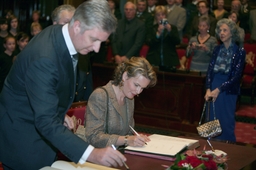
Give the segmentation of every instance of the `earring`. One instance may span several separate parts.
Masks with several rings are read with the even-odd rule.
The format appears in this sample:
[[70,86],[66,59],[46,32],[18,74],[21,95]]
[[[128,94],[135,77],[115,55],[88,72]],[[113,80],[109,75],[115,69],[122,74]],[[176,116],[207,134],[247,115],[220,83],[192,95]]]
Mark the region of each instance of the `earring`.
[[207,30],[207,33],[209,33],[209,30]]
[[139,95],[135,95],[138,97],[139,97]]
[[123,80],[121,80],[119,84],[120,89],[123,85]]

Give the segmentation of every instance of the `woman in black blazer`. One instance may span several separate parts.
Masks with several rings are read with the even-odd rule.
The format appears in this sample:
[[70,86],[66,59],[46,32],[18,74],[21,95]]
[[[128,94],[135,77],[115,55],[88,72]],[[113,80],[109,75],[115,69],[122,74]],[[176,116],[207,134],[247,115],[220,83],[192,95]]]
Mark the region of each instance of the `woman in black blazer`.
[[176,45],[180,44],[180,40],[178,31],[176,26],[169,24],[166,18],[167,14],[167,9],[163,6],[157,6],[155,10],[155,23],[149,32],[147,36],[147,38],[146,42],[149,47],[149,52],[148,50],[147,58],[150,63],[155,66],[159,66],[160,69],[167,70],[171,70],[176,69],[176,67],[180,65],[178,55],[176,51]]

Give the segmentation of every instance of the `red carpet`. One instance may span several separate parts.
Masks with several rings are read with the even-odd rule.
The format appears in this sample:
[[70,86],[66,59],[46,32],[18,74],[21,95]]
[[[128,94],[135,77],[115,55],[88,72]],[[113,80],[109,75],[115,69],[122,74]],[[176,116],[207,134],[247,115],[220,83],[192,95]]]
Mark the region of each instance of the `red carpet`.
[[252,124],[240,122],[237,122],[236,124],[235,135],[236,133],[236,138],[237,142],[247,143],[250,144],[255,144],[256,146],[256,130],[253,128],[256,127],[256,124]]
[[241,105],[237,111],[236,114],[238,116],[244,116],[252,118],[256,118],[256,105],[253,106],[253,107],[249,105]]
[[[238,119],[237,119],[235,131],[237,142],[247,143],[248,144],[252,144],[256,145],[256,126],[255,122],[256,114],[256,105],[253,106],[253,107],[249,105],[241,105],[238,110],[237,109],[236,116],[240,118]],[[248,124],[245,120],[243,123],[243,119],[249,121],[247,120],[251,120]]]

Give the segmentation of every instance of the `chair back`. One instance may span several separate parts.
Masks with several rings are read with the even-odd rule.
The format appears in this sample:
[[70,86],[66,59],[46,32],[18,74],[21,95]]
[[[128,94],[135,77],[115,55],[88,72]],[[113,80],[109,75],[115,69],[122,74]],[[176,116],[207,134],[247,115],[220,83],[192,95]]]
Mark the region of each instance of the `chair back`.
[[142,57],[146,58],[149,48],[149,46],[144,44],[140,50],[140,57]]
[[76,122],[76,130],[78,126],[81,125],[83,126],[84,125],[84,121],[86,113],[86,109],[87,101],[81,101],[79,102],[74,102],[71,106],[67,113],[68,116],[75,118]]

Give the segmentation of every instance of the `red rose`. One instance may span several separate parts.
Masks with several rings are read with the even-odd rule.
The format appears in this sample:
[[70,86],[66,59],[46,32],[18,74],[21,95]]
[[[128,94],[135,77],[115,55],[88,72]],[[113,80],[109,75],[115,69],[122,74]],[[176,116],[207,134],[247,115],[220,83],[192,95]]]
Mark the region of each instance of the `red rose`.
[[190,165],[192,165],[193,168],[199,166],[201,163],[202,165],[202,160],[199,159],[195,156],[187,156],[186,159],[188,163],[189,161]]
[[203,162],[206,167],[207,170],[217,170],[218,169],[217,166],[216,162],[212,161],[214,160],[208,160],[210,161],[205,161]]

